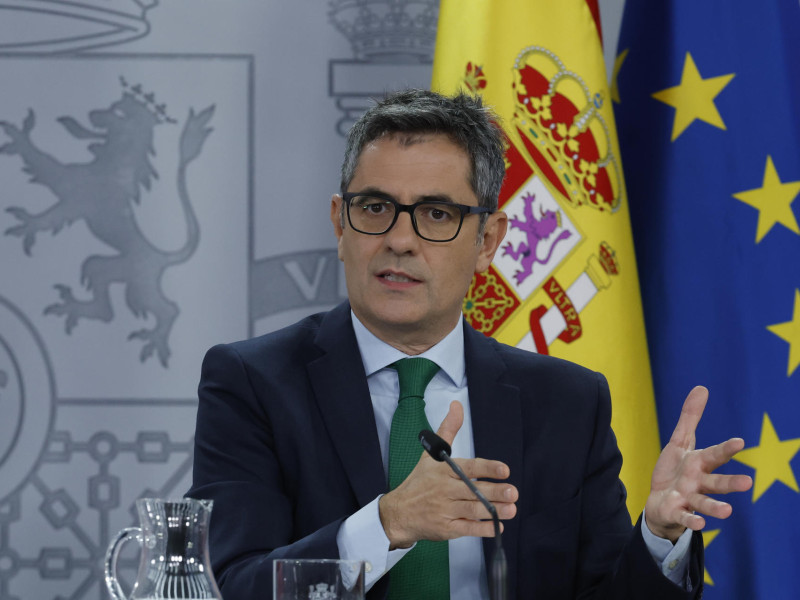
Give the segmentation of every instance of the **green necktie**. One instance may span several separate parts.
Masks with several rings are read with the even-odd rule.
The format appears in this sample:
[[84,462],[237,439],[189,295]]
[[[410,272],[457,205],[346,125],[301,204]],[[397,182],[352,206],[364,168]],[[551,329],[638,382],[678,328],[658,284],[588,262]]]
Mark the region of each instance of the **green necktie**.
[[[391,366],[398,371],[400,392],[398,406],[392,418],[389,451],[389,489],[394,489],[409,475],[420,459],[422,448],[418,438],[419,432],[430,427],[424,411],[425,403],[423,398],[426,387],[440,368],[432,361],[422,358],[401,359]],[[422,540],[390,570],[388,600],[449,600],[449,561],[447,540],[435,542]]]

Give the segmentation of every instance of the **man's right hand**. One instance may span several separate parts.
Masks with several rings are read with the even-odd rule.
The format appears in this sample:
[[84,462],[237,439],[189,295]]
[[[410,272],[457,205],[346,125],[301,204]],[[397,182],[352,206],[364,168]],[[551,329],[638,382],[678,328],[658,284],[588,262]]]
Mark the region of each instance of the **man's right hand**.
[[[385,532],[390,541],[390,549],[406,548],[421,540],[447,540],[465,536],[494,537],[494,527],[487,510],[446,463],[437,462],[424,451],[419,461],[411,473],[398,487],[381,497],[379,504],[379,514]],[[511,484],[482,481],[477,481],[476,486],[496,508],[499,519],[510,519],[516,515],[517,489]],[[498,480],[507,479],[510,471],[508,466],[499,461],[476,459],[454,459],[471,479],[488,478]],[[451,445],[463,422],[463,408],[459,402],[453,401],[450,406],[449,411],[438,430],[438,435]]]

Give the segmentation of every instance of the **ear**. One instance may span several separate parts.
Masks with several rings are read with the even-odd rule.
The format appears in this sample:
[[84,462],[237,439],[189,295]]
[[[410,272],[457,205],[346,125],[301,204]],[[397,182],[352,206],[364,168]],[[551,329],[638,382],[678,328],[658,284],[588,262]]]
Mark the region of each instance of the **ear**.
[[479,250],[478,258],[475,269],[475,273],[481,273],[487,270],[493,259],[495,254],[503,240],[507,231],[508,219],[506,213],[499,210],[489,216],[484,231],[481,246]]
[[337,250],[339,260],[342,260],[342,241],[343,237],[342,208],[343,201],[342,196],[338,194],[334,194],[331,200],[330,217],[337,240]]

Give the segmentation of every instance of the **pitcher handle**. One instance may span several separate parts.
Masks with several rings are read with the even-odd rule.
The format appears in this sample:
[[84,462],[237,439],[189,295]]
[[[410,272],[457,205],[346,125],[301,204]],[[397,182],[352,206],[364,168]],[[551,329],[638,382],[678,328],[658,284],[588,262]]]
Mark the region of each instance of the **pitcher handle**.
[[125,542],[131,539],[141,541],[142,532],[141,528],[136,527],[122,529],[110,543],[106,554],[104,566],[105,576],[105,582],[112,600],[127,600],[116,575],[117,571],[117,563],[121,549]]

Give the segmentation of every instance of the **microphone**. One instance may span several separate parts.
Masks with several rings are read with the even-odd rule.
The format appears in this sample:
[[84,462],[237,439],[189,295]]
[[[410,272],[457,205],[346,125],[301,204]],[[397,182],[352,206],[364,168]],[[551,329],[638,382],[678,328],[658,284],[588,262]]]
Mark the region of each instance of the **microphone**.
[[496,509],[477,488],[474,483],[450,457],[451,451],[451,446],[439,436],[430,430],[422,430],[419,434],[419,440],[425,450],[431,457],[440,462],[446,462],[450,467],[462,480],[490,513],[494,524],[495,536],[495,548],[492,563],[490,594],[491,600],[507,600],[507,562],[502,544],[499,520]]

